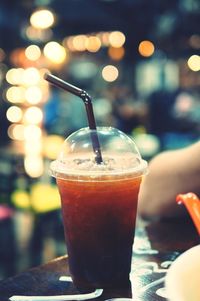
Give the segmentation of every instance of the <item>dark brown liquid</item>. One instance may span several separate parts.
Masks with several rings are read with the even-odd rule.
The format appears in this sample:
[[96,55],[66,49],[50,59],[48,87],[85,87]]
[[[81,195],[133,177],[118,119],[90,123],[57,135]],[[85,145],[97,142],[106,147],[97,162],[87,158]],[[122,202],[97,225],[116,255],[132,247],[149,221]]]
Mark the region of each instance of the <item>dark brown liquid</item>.
[[123,287],[129,284],[129,275],[131,263],[132,249],[134,234],[138,195],[141,177],[133,178],[127,178],[115,179],[96,181],[91,181],[85,177],[83,181],[68,180],[59,179],[57,180],[62,202],[62,207],[63,221],[68,254],[69,256],[69,265],[74,283],[78,288],[87,288]]

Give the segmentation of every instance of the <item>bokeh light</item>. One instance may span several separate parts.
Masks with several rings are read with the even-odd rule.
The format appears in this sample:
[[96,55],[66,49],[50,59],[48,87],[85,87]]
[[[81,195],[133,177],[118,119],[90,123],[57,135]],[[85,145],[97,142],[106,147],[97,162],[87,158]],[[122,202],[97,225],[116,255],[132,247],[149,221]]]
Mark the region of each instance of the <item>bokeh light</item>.
[[27,154],[41,154],[42,150],[42,144],[41,139],[37,139],[39,140],[35,140],[33,144],[32,141],[33,140],[26,140],[24,143],[24,147],[26,155]]
[[102,46],[109,46],[110,43],[109,40],[110,33],[108,32],[101,32],[99,35],[100,38],[102,43]]
[[122,59],[124,57],[125,51],[124,47],[114,48],[116,47],[109,47],[108,49],[108,53],[111,59],[118,61]]
[[7,130],[8,135],[12,140],[16,140],[23,141],[24,139],[24,131],[25,129],[24,125],[20,124],[13,124],[8,127],[8,132]]
[[85,35],[78,35],[74,37],[72,41],[74,50],[79,51],[85,51],[86,49],[87,36]]
[[31,177],[35,178],[39,177],[43,174],[44,170],[44,163],[42,157],[38,155],[26,155],[24,159],[24,167],[27,174]]
[[32,13],[32,14],[30,18],[30,22],[33,27],[41,29],[45,29],[51,27],[54,23],[54,14],[49,10],[45,9],[41,9]]
[[9,88],[6,93],[6,97],[9,102],[14,103],[23,103],[25,98],[24,99],[25,89],[22,87],[13,86]]
[[13,85],[17,85],[21,84],[23,76],[24,69],[22,68],[12,68],[8,70],[6,74],[6,79],[8,83]]
[[64,142],[64,138],[60,136],[56,135],[50,135],[46,137],[45,137],[43,141],[44,142],[43,151],[44,155],[48,158],[52,160],[56,159],[57,156],[60,150],[62,145]]
[[38,69],[33,67],[32,67],[25,69],[23,73],[22,83],[26,86],[37,85],[40,81],[40,74]]
[[154,44],[150,41],[149,40],[145,40],[141,42],[140,43],[138,49],[138,50],[140,54],[141,55],[145,57],[149,57],[152,56],[155,50]]
[[27,140],[31,140],[35,142],[35,140],[39,140],[40,139],[42,135],[42,131],[40,127],[36,125],[28,125],[24,127],[24,138]]
[[196,72],[200,70],[200,56],[198,55],[193,55],[188,59],[187,63],[189,67],[191,70]]
[[102,76],[105,81],[111,82],[115,81],[118,77],[119,73],[118,69],[114,66],[112,65],[108,65],[104,67],[102,71]]
[[101,42],[99,38],[95,36],[91,36],[89,37],[88,37],[86,41],[86,45],[85,45],[87,50],[90,52],[96,52],[100,49],[101,45]]
[[47,43],[44,48],[44,53],[45,57],[55,64],[59,64],[63,63],[66,59],[67,55],[66,51],[64,47],[58,43],[54,41],[50,41],[52,42]]
[[35,106],[34,106],[27,108],[24,114],[24,119],[27,123],[34,124],[38,124],[42,121],[43,117],[43,113],[41,109]]
[[62,42],[63,46],[72,52],[76,51],[75,46],[74,48],[74,44],[73,42],[75,37],[73,36],[69,36],[71,37],[65,37]]
[[19,208],[24,209],[30,209],[30,198],[28,192],[18,189],[19,190],[15,190],[12,194],[11,199],[14,205]]
[[117,47],[122,47],[124,44],[126,39],[124,34],[122,32],[118,31],[114,31],[110,33],[109,36],[109,41],[111,46],[114,47],[119,48]]
[[40,41],[45,42],[49,41],[52,37],[53,36],[53,32],[50,28],[46,29],[39,29],[35,28],[32,26],[28,26],[26,29],[26,30],[25,34],[28,39],[32,41]]
[[40,46],[35,45],[32,45],[28,46],[25,50],[25,54],[28,59],[32,61],[35,61],[39,59],[41,55],[41,51],[39,47]]
[[6,113],[6,116],[9,121],[15,123],[13,122],[18,122],[22,119],[23,113],[21,108],[17,106],[12,106],[9,108],[8,109]]
[[59,193],[57,188],[56,185],[52,185],[49,183],[40,182],[36,182],[33,186],[32,184],[30,198],[31,196],[31,205],[34,211],[38,213],[44,213],[49,212],[53,210],[59,210],[61,206]]
[[33,105],[33,104],[37,104],[41,102],[42,100],[42,91],[39,87],[35,86],[30,86],[32,87],[28,87],[25,92],[25,98],[27,102]]

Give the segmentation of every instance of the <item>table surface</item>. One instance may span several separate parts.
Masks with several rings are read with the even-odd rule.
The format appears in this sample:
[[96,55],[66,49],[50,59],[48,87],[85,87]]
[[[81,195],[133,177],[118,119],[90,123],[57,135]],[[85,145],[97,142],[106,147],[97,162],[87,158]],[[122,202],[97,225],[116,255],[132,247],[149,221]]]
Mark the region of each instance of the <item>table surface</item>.
[[[199,243],[199,238],[195,229],[189,217],[178,219],[168,219],[160,221],[146,222],[138,220],[137,224],[136,233],[133,251],[132,269],[131,276],[131,287],[127,289],[104,290],[102,295],[94,300],[104,300],[116,297],[132,297],[134,301],[163,301],[167,297],[164,288],[164,284],[163,280],[170,265],[182,252]],[[10,278],[4,280],[0,282],[0,301],[7,301],[13,295],[45,295],[43,296],[70,294],[75,294],[79,293],[71,282],[59,281],[59,277],[65,275],[69,275],[67,256],[63,256],[41,266],[33,268]]]

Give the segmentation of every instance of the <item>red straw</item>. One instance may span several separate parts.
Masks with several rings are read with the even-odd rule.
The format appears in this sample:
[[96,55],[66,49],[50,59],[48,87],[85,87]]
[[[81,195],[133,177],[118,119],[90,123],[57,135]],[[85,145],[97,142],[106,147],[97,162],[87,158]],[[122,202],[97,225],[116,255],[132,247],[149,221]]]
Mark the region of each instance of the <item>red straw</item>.
[[183,203],[187,209],[192,219],[197,230],[199,235],[200,235],[200,201],[196,195],[197,194],[192,193],[189,193],[185,194],[181,194],[177,195],[176,200],[178,204],[179,204]]

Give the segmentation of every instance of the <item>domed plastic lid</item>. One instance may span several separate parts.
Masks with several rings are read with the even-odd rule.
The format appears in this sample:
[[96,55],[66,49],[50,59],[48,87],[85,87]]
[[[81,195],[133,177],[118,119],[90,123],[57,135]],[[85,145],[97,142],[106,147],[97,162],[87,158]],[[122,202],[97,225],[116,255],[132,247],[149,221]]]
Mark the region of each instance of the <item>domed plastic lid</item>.
[[[147,162],[141,158],[141,156],[137,147],[133,140],[122,132],[117,129],[110,127],[98,127],[97,131],[86,128],[81,129],[73,133],[66,139],[60,152],[56,160],[52,162],[50,168],[52,176],[64,179],[70,176],[75,177],[88,176],[96,178],[96,177],[117,175],[125,177],[123,175],[139,176],[145,174],[147,170]],[[92,135],[96,132],[99,140],[103,163],[98,164],[95,159],[95,153],[92,142]]]

